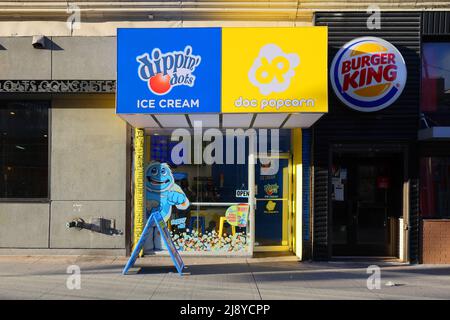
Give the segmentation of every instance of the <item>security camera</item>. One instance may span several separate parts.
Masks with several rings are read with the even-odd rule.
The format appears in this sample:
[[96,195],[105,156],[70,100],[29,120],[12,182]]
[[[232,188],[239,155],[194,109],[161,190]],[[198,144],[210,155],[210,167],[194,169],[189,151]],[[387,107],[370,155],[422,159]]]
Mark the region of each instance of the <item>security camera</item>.
[[37,49],[42,49],[46,48],[46,37],[43,35],[35,35],[34,37],[33,35],[32,43],[33,47]]

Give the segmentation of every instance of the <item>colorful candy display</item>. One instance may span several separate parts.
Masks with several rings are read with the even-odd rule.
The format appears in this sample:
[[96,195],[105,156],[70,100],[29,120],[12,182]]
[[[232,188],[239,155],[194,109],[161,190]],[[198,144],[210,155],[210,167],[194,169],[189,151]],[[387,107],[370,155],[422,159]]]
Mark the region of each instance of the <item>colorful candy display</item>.
[[203,251],[226,252],[232,252],[247,251],[248,249],[249,242],[245,233],[238,232],[234,235],[228,235],[224,233],[221,238],[215,230],[203,234],[197,231],[191,231],[187,228],[185,232],[175,233],[171,231],[171,236],[175,246],[178,251]]

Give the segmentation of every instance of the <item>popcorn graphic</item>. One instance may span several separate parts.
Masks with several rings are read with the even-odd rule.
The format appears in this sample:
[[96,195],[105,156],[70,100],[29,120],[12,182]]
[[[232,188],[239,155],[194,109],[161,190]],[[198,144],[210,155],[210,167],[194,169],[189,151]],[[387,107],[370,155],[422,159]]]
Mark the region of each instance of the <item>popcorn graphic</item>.
[[269,200],[266,205],[267,212],[268,211],[273,211],[275,209],[276,205],[276,203],[274,201],[270,200]]
[[251,83],[259,88],[261,94],[268,95],[273,92],[282,92],[288,89],[290,85],[291,79],[295,74],[294,69],[300,64],[300,57],[295,53],[284,53],[280,47],[274,44],[268,44],[263,46],[249,71],[248,76]]

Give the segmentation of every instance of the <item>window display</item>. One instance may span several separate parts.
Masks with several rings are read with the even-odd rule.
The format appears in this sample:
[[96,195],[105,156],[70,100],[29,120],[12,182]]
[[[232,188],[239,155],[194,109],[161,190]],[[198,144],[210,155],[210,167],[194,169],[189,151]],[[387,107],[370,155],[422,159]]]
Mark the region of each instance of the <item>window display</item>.
[[[236,192],[240,190],[248,190],[248,167],[247,162],[243,164],[187,164],[175,165],[171,158],[171,151],[177,143],[172,141],[169,135],[152,135],[150,139],[150,163],[161,163],[170,168],[173,173],[174,184],[179,186],[181,191],[190,202],[190,206],[174,206],[168,221],[169,230],[176,249],[182,252],[248,253],[250,249],[250,242],[247,236],[248,216],[249,207],[248,200],[244,193]],[[149,239],[145,246],[145,251],[164,250],[160,237],[155,229],[156,235],[152,237],[153,245]],[[147,212],[150,205],[147,198]]]
[[425,218],[450,218],[450,157],[422,157],[420,161],[420,208],[421,216]]

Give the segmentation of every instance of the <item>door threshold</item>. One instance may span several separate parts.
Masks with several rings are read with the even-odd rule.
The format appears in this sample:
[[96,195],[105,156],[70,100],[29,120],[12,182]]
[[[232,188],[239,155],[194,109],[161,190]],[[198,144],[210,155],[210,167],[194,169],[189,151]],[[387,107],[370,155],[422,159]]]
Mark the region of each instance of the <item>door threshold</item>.
[[290,251],[292,250],[288,247],[290,246],[255,246],[254,248],[254,252],[277,252]]
[[393,256],[332,256],[330,260],[330,262],[378,262],[399,263],[408,263],[404,261],[403,262],[400,258]]

